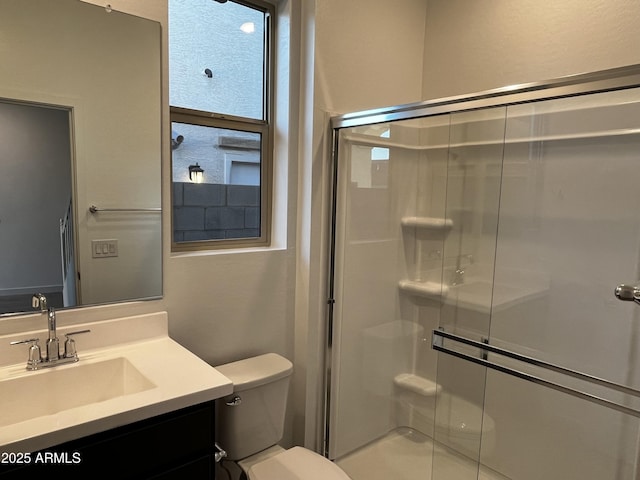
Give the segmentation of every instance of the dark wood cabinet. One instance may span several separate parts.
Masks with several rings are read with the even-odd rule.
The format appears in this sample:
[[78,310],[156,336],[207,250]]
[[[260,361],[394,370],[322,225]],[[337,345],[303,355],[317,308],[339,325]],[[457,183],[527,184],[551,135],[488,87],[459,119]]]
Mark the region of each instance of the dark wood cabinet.
[[41,478],[34,475],[59,475],[66,479],[106,478],[167,480],[171,479],[210,480],[214,478],[214,454],[215,450],[214,427],[215,411],[214,402],[208,402],[61,444],[39,452],[31,452],[28,464],[0,463],[0,476],[1,480],[32,478]]

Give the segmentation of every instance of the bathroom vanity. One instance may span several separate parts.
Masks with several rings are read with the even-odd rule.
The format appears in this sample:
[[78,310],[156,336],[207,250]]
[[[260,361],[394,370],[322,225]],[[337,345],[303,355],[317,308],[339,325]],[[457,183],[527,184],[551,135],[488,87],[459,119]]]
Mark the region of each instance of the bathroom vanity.
[[35,478],[44,475],[53,475],[71,479],[81,479],[110,477],[121,479],[141,479],[145,478],[164,479],[172,478],[209,480],[214,478],[214,454],[215,450],[214,431],[214,402],[207,402],[64,443],[36,452],[1,453],[0,462],[0,478],[5,479]]
[[[215,446],[214,433],[214,399],[233,393],[229,379],[168,337],[167,314],[162,312],[139,316],[60,328],[60,334],[85,327],[92,330],[77,341],[78,363],[29,372],[26,368],[27,350],[25,345],[8,346],[10,342],[24,339],[24,333],[0,336],[0,368],[0,479],[24,478],[39,473],[59,473],[68,478],[98,478],[98,474],[124,478],[170,478],[213,479]],[[28,336],[44,338],[46,331],[28,332]]]

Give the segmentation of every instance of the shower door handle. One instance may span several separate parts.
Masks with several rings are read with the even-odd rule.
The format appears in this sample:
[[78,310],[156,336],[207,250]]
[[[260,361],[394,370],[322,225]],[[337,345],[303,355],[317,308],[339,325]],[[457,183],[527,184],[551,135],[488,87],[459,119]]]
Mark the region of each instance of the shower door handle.
[[615,289],[615,295],[619,300],[628,301],[633,301],[640,304],[640,284],[633,285],[619,284]]

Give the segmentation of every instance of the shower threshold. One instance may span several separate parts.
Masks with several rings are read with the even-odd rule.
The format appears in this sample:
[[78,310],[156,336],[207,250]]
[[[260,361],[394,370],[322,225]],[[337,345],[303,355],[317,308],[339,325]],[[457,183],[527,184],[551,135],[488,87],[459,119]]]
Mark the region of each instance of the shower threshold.
[[405,427],[401,427],[390,432],[384,436],[336,460],[337,464],[354,480],[414,480],[418,478],[426,480],[456,480],[470,478],[481,480],[509,480],[509,479],[481,465],[479,474],[476,478],[477,468],[477,463],[468,458],[432,441],[430,437],[416,430]]

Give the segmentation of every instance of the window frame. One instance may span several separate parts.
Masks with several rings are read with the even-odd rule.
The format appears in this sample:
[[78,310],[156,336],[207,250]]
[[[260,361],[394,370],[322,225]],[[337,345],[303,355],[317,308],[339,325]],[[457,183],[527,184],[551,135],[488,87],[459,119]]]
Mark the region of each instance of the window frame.
[[[170,125],[175,122],[199,126],[233,130],[241,132],[259,133],[261,137],[260,154],[260,233],[258,237],[201,240],[176,242],[174,236],[174,189],[171,187],[171,251],[175,253],[235,248],[266,247],[271,245],[274,145],[273,109],[275,100],[275,30],[276,6],[263,0],[228,0],[234,3],[261,11],[265,16],[264,39],[263,78],[263,120],[173,106],[169,106]],[[171,184],[173,188],[173,155],[171,155],[170,163],[171,175]]]

